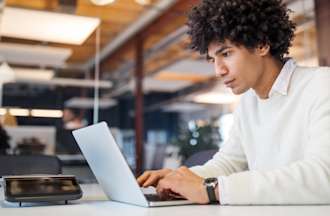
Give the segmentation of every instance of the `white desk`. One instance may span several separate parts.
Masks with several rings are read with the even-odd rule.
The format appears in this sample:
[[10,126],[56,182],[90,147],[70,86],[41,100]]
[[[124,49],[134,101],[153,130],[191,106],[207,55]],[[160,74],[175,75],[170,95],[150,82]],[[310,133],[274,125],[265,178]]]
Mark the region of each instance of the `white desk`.
[[213,215],[228,216],[247,216],[251,215],[270,216],[330,216],[330,205],[326,206],[231,206],[209,205],[195,205],[185,206],[167,207],[147,208],[114,202],[108,201],[103,193],[97,185],[83,185],[82,188],[84,192],[83,199],[69,203],[69,205],[50,205],[34,206],[31,204],[23,204],[23,207],[18,207],[18,204],[14,203],[10,203],[3,201],[3,192],[1,187],[0,192],[0,216],[83,216],[145,216],[199,216]]

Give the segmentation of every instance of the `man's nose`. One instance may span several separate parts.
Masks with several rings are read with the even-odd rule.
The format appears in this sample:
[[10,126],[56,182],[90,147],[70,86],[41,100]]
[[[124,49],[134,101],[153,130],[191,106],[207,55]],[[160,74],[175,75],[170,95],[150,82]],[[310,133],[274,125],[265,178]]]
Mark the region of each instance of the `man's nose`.
[[221,77],[225,76],[228,72],[227,68],[223,65],[219,65],[215,64],[215,69],[216,75],[217,77]]

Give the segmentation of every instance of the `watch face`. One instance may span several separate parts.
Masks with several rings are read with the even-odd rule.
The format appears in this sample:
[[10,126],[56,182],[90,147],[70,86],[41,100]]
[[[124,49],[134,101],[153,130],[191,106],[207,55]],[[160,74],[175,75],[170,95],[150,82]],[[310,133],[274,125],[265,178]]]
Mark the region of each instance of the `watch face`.
[[205,181],[205,184],[209,184],[212,183],[217,182],[217,178],[209,178],[205,179],[204,183]]

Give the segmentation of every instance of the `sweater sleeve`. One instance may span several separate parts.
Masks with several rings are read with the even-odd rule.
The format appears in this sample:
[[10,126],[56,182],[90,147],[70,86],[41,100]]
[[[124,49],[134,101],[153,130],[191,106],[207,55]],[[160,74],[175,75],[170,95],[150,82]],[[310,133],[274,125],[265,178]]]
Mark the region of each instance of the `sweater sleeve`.
[[237,113],[239,112],[239,107],[234,115],[234,122],[232,127],[230,133],[229,139],[225,142],[223,146],[219,151],[219,152],[214,155],[213,158],[201,166],[195,166],[190,168],[193,172],[200,176],[204,178],[222,176],[227,176],[233,173],[243,171],[247,169],[247,163],[246,159],[245,154],[242,147],[240,137],[240,128],[239,121]]
[[[330,75],[322,76],[322,80],[318,80],[318,86],[313,86],[314,101],[310,113],[310,122],[308,130],[309,140],[304,152],[304,158],[288,165],[280,168],[268,171],[247,171],[226,176],[219,176],[220,199],[222,204],[310,204],[330,204],[330,108]],[[308,97],[306,100],[312,99]]]

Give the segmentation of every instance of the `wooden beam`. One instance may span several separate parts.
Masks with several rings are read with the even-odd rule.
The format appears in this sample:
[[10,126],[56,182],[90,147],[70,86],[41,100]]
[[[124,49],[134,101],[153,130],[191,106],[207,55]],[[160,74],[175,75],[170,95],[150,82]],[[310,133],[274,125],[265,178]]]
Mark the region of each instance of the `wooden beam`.
[[[144,49],[147,50],[151,48],[155,44],[160,41],[169,34],[182,26],[186,24],[186,14],[192,7],[192,6],[197,4],[201,0],[179,0],[173,7],[166,11],[161,16],[148,26],[144,29],[141,30],[141,33],[145,39],[144,45]],[[102,68],[106,69],[110,72],[116,69],[120,65],[116,63],[117,59],[112,57],[118,55],[122,56],[122,59],[128,61],[132,59],[129,54],[130,50],[134,50],[135,45],[133,41],[129,41],[121,47],[115,52],[102,61]]]

